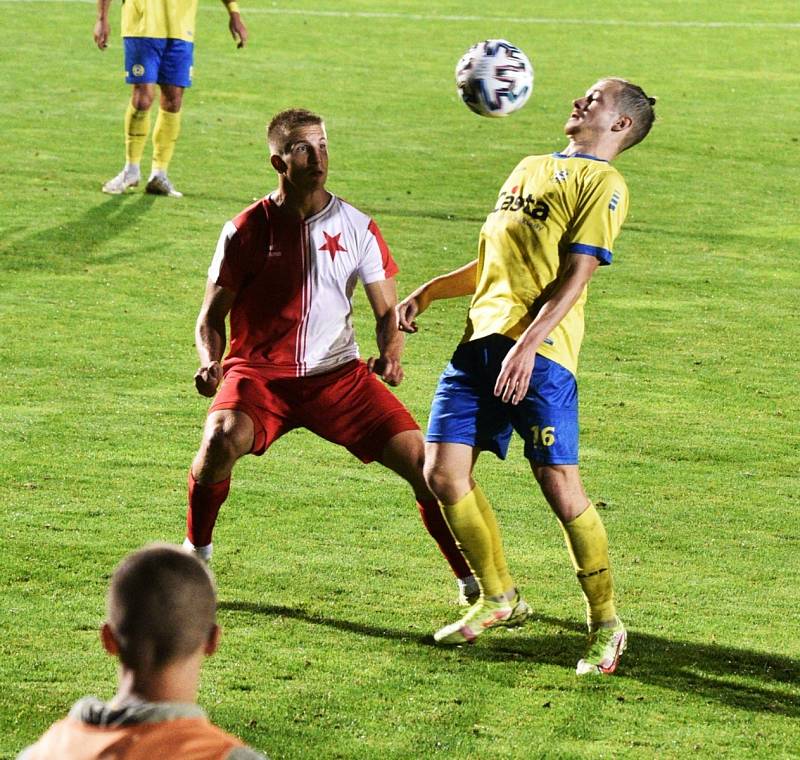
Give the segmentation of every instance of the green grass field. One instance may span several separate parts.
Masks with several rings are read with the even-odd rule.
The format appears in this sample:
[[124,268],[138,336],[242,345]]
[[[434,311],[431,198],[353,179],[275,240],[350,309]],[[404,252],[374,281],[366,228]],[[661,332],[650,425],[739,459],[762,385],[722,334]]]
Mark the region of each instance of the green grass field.
[[[262,458],[240,461],[214,537],[224,645],[205,670],[199,699],[214,721],[275,758],[647,758],[800,756],[799,480],[798,165],[800,158],[800,27],[796,2],[544,1],[531,5],[447,0],[242,1],[251,44],[236,51],[217,2],[201,0],[194,86],[185,99],[183,131],[170,174],[186,198],[107,197],[98,188],[122,166],[122,42],[101,53],[93,45],[94,2],[0,0],[1,131],[0,452],[0,758],[11,758],[86,692],[111,697],[116,669],[97,641],[109,573],[122,555],[148,541],[183,539],[186,470],[198,444],[207,403],[194,392],[193,327],[216,238],[223,222],[274,185],[263,145],[263,124],[279,109],[300,104],[326,115],[331,144],[331,189],[375,216],[401,267],[400,291],[473,258],[478,230],[506,174],[524,154],[559,150],[570,101],[602,74],[626,75],[659,97],[659,121],[647,141],[617,161],[631,188],[631,211],[611,268],[599,272],[591,286],[581,372],[583,473],[609,530],[621,612],[630,629],[630,648],[613,678],[578,681],[572,673],[582,647],[582,603],[562,541],[516,443],[504,465],[486,455],[476,471],[502,522],[511,568],[537,615],[519,631],[490,634],[465,650],[441,651],[430,646],[430,632],[454,618],[454,585],[400,480],[302,432],[291,433]],[[522,112],[502,121],[479,120],[456,101],[454,62],[474,40],[503,36],[522,46],[537,67],[534,97]],[[403,399],[424,425],[435,382],[462,330],[465,302],[434,304],[408,343]],[[358,295],[361,350],[369,356],[372,332],[366,300]]]

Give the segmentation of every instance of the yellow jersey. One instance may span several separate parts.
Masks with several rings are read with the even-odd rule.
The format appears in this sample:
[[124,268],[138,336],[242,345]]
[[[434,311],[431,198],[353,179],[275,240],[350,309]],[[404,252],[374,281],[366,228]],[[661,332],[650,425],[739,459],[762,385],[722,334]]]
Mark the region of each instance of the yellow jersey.
[[[547,297],[548,288],[557,278],[562,257],[572,253],[596,256],[602,264],[611,264],[614,243],[628,211],[628,191],[622,175],[606,161],[582,154],[525,157],[514,169],[500,190],[496,206],[488,216],[480,234],[476,289],[470,305],[463,342],[498,333],[516,340],[534,319],[538,307]],[[584,332],[584,306],[588,292],[585,288],[578,300],[537,351],[576,374],[580,347]]]
[[123,0],[122,13],[122,37],[147,37],[163,39],[177,39],[194,42],[195,23],[198,0]]

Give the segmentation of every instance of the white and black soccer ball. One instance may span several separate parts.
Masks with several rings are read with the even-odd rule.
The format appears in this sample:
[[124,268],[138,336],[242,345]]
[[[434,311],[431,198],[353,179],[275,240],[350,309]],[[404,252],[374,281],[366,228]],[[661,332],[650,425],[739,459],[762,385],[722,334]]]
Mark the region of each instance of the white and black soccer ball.
[[517,47],[505,40],[495,39],[476,43],[464,54],[457,64],[455,75],[459,95],[468,108],[477,114],[488,117],[501,117],[509,115],[523,107],[532,93],[534,76],[533,68],[527,56]]

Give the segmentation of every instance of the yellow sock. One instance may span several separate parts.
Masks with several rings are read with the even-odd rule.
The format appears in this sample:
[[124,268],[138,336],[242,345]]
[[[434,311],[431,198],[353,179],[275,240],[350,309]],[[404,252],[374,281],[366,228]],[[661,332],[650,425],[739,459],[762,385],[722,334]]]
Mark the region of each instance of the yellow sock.
[[602,520],[591,502],[588,508],[575,519],[562,525],[568,550],[574,566],[587,603],[587,619],[590,630],[615,618],[616,612],[608,552],[607,536]]
[[153,159],[152,163],[153,171],[159,171],[165,173],[173,155],[175,146],[180,130],[181,112],[174,113],[159,109],[153,134]]
[[502,585],[495,568],[491,532],[483,518],[473,489],[453,505],[442,505],[442,511],[453,534],[472,571],[479,583],[485,597],[501,596],[505,590]]
[[504,591],[508,591],[514,587],[514,583],[508,571],[507,563],[504,553],[500,530],[493,510],[478,484],[476,484],[473,491],[479,510],[490,533],[494,565],[501,586]]
[[150,111],[139,111],[129,102],[126,110],[124,119],[126,164],[140,164],[150,127]]

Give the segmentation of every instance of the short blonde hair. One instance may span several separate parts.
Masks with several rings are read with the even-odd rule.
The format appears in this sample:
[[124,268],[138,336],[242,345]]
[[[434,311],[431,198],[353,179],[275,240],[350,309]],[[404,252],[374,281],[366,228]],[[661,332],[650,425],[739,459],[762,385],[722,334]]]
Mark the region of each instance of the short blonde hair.
[[630,117],[633,123],[622,145],[622,150],[626,150],[642,141],[648,134],[656,117],[654,109],[657,99],[647,95],[641,87],[619,77],[607,77],[600,81],[611,82],[617,85],[615,96],[617,109],[619,113]]
[[135,552],[123,559],[113,574],[107,598],[108,623],[118,643],[122,664],[135,671],[149,672],[191,655],[207,643],[215,626],[216,594],[212,579],[206,567],[197,559],[179,548],[165,544],[154,544]]

